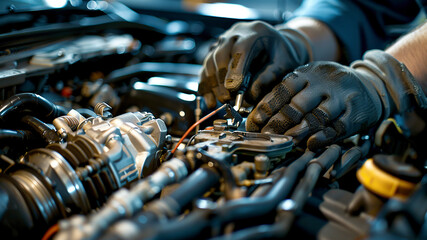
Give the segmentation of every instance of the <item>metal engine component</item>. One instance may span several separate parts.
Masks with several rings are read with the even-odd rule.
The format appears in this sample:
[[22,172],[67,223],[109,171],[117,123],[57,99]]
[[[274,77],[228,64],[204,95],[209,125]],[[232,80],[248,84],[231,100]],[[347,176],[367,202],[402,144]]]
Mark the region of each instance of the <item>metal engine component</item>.
[[158,170],[148,177],[140,181],[129,190],[125,188],[120,189],[111,196],[103,207],[99,211],[88,216],[78,215],[74,216],[69,219],[63,220],[59,223],[61,231],[56,237],[56,239],[93,239],[97,237],[112,225],[116,221],[124,217],[130,217],[142,210],[143,204],[152,198],[157,194],[160,193],[163,188],[169,184],[181,181],[189,174],[185,163],[176,157],[161,165]]
[[[274,11],[284,1],[228,1],[224,4],[213,1],[147,1],[64,0],[60,1],[37,0],[32,1],[3,0],[0,12],[2,31],[0,38],[0,223],[1,239],[85,240],[106,239],[156,239],[160,240],[215,239],[313,239],[331,240],[352,239],[427,239],[427,119],[427,112],[418,109],[386,120],[345,139],[329,136],[331,145],[313,152],[306,148],[311,135],[331,127],[339,131],[340,126],[324,119],[316,113],[298,117],[284,124],[293,128],[296,139],[285,135],[245,132],[245,119],[256,106],[256,101],[244,101],[244,95],[264,66],[257,60],[269,60],[263,52],[247,67],[240,88],[230,92],[230,101],[219,101],[215,110],[208,108],[204,96],[200,96],[200,74],[206,64],[204,60],[213,47],[223,45],[220,34],[240,20],[265,20],[270,24],[280,24],[302,1],[287,1],[285,15],[268,13],[267,4]],[[209,14],[222,9],[251,13],[244,19]],[[400,12],[390,3],[376,14]],[[401,24],[388,24],[387,31],[404,29]],[[357,1],[363,11],[381,5],[367,6],[366,1]],[[406,11],[400,20],[414,26]],[[224,79],[225,70],[219,69],[219,78]],[[416,7],[410,4],[410,14],[415,14]],[[239,53],[230,57],[238,61]],[[317,121],[304,122],[310,117]],[[64,7],[50,6],[62,3]]]
[[[293,144],[290,137],[281,135],[251,133],[238,131],[233,132],[204,130],[195,135],[196,144],[188,148],[185,154],[181,152],[175,157],[165,162],[154,173],[138,182],[129,189],[122,189],[111,196],[105,205],[96,212],[87,216],[79,215],[59,222],[60,230],[54,239],[97,239],[109,229],[113,229],[114,234],[126,238],[131,238],[138,234],[137,226],[127,227],[125,231],[119,226],[126,223],[119,221],[124,217],[131,217],[141,212],[145,204],[168,185],[185,180],[181,189],[175,190],[180,196],[184,191],[185,201],[190,201],[218,182],[221,176],[224,178],[224,186],[228,198],[238,197],[242,194],[234,182],[230,179],[233,179],[230,167],[232,163],[232,155],[236,153],[268,159],[267,155],[276,158],[283,158],[292,148]],[[171,217],[181,212],[183,207],[189,202],[181,202],[181,199],[173,200],[174,204],[169,203],[170,197],[149,203],[144,209],[153,212],[157,215]],[[199,164],[207,166],[198,168]]]
[[277,156],[285,157],[286,153],[290,151],[293,145],[292,141],[292,137],[278,134],[267,134],[239,131],[222,131],[225,129],[218,129],[218,126],[214,126],[214,130],[202,130],[195,136],[194,141],[197,147],[208,146],[208,152],[216,152],[219,150],[228,153],[235,153],[235,152],[254,156],[261,153],[266,155],[269,157],[279,157]]
[[53,121],[59,135],[65,139],[61,142],[50,144],[45,148],[40,148],[29,151],[20,162],[9,167],[0,178],[0,193],[5,200],[3,204],[6,209],[1,216],[1,227],[8,237],[21,237],[31,233],[39,236],[51,225],[60,219],[75,213],[87,213],[103,204],[111,193],[124,186],[128,186],[131,182],[150,174],[158,168],[158,161],[162,151],[167,129],[163,121],[155,118],[151,113],[142,112],[126,113],[113,118],[106,118],[101,116],[86,118],[73,109],[68,115],[57,118]]
[[[89,137],[99,143],[108,146],[108,141],[118,137],[123,145],[120,159],[113,160],[114,156],[110,155],[111,159],[109,167],[116,173],[115,177],[120,187],[125,185],[136,178],[145,176],[157,169],[158,165],[155,161],[156,154],[164,143],[167,130],[164,122],[160,119],[155,119],[151,113],[143,112],[145,113],[137,112],[133,113],[126,113],[111,119],[105,120],[100,117],[88,120],[82,127],[82,131]],[[80,135],[78,131],[76,136]]]

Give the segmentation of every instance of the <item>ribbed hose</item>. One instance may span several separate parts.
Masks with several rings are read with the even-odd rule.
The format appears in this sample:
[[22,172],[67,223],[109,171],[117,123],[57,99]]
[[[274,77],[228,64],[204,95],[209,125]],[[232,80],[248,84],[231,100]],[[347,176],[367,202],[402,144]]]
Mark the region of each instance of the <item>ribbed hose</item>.
[[[87,216],[88,217],[79,216],[76,218],[86,219],[85,223],[80,223],[76,226],[72,225],[68,225],[68,227],[62,228],[55,238],[56,240],[69,239],[77,236],[81,239],[96,239],[108,228],[117,221],[127,216],[132,216],[141,210],[145,203],[159,193],[166,186],[172,183],[177,182],[185,178],[188,174],[188,170],[184,162],[176,158],[174,158],[161,165],[159,169],[151,175],[141,180],[129,190],[123,188],[113,194],[108,201],[99,211]],[[68,224],[76,221],[71,220]],[[67,224],[62,224],[62,226],[67,226]]]
[[57,118],[54,120],[58,120],[62,121],[71,128],[72,131],[75,131],[77,128],[79,124],[79,120],[76,118],[72,116],[62,116]]
[[56,133],[56,131],[50,128],[48,125],[37,118],[32,116],[27,115],[22,118],[21,121],[22,122],[27,125],[33,130],[48,144],[56,143],[60,141],[60,139]]

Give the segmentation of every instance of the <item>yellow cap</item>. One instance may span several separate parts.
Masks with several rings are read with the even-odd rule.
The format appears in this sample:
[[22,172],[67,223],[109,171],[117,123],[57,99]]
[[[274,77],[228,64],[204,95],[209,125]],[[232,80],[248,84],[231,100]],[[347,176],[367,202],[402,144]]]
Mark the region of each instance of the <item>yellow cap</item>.
[[385,172],[374,164],[373,159],[368,159],[364,164],[357,172],[357,177],[360,182],[364,187],[380,196],[388,198],[395,197],[404,200],[412,193],[416,186],[416,184],[411,182],[400,179],[396,177]]

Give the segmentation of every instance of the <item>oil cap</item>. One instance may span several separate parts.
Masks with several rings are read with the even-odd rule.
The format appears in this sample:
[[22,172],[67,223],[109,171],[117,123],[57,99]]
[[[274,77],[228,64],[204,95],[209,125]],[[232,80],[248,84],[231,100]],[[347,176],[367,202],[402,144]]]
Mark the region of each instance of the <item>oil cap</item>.
[[[375,160],[371,158],[366,161],[363,165],[357,172],[357,177],[359,181],[365,188],[382,197],[389,198],[394,197],[403,200],[410,196],[413,191],[416,187],[418,179],[412,171],[409,171],[412,176],[400,177],[393,174],[382,168],[377,165]],[[383,156],[376,155],[374,158],[383,158]],[[401,171],[400,175],[406,175]],[[403,167],[401,167],[401,170],[406,169]]]

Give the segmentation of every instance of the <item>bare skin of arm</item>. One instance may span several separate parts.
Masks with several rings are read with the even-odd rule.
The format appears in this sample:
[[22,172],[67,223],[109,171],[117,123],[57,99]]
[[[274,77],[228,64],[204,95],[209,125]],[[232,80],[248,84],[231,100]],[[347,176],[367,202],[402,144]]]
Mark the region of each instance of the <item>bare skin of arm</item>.
[[421,86],[422,86],[424,93],[427,93],[427,31],[427,24],[423,24],[423,25],[412,32],[406,35],[401,38],[389,48],[386,51],[398,60],[406,65],[406,66]]
[[[406,35],[401,38],[389,48],[386,51],[398,60],[406,65],[406,66],[418,82],[422,88],[425,94],[427,94],[427,24],[423,24],[423,25],[412,32]],[[421,132],[425,127],[426,123],[419,116],[414,113],[410,113],[405,116],[405,120],[411,132],[415,135]]]
[[315,19],[306,17],[300,17],[291,20],[286,23],[285,26],[301,31],[311,41],[312,47],[313,57],[313,61],[340,61],[341,51],[339,43],[335,35],[329,27],[324,23]]

